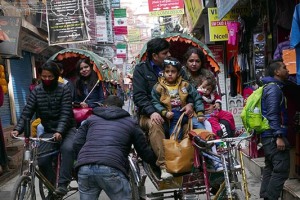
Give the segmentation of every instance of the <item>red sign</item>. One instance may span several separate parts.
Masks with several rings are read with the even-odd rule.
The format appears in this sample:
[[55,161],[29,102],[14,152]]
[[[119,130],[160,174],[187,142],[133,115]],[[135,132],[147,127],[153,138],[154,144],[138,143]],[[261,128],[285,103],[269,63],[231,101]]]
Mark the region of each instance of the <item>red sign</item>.
[[184,4],[183,0],[148,0],[149,8],[149,12],[164,10],[182,9],[184,8]]
[[224,63],[224,49],[222,45],[210,45],[208,46],[212,53],[213,53],[215,60],[219,63]]

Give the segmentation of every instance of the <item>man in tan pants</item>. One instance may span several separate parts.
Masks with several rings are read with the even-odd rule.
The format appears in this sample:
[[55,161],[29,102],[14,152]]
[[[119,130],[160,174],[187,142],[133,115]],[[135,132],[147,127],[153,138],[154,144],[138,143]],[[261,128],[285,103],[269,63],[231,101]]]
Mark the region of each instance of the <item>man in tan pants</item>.
[[[147,46],[147,60],[136,65],[133,75],[133,100],[135,104],[138,108],[138,113],[140,121],[140,125],[148,134],[149,139],[151,145],[154,152],[158,158],[156,164],[160,167],[161,171],[161,179],[167,179],[172,177],[172,175],[166,171],[164,154],[163,147],[163,139],[165,138],[164,127],[163,129],[164,120],[160,114],[156,111],[152,103],[152,98],[151,93],[153,86],[157,83],[159,75],[161,77],[162,67],[163,63],[166,58],[170,56],[169,49],[170,45],[165,39],[159,38],[155,38],[148,41]],[[187,104],[187,105],[181,109],[190,117],[192,116],[194,112],[191,104]]]

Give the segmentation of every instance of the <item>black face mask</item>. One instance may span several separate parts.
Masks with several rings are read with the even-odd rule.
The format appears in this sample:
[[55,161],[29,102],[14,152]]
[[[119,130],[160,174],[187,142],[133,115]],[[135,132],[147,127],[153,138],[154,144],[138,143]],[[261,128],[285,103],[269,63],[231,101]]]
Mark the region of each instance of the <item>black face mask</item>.
[[53,88],[57,86],[58,81],[55,79],[51,80],[42,80],[42,81],[44,88],[52,89]]

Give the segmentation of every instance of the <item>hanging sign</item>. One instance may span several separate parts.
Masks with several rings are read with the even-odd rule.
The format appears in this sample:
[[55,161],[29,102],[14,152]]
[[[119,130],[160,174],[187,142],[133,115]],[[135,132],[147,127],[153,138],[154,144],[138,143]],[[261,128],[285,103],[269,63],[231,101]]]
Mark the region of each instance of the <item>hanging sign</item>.
[[204,8],[203,1],[201,0],[185,0],[184,3],[187,13],[186,12],[187,16],[189,29],[189,31],[192,31],[196,25],[198,20],[199,19]]
[[48,35],[49,45],[64,44],[75,43],[89,41],[88,31],[86,26],[85,13],[83,9],[83,4],[82,0],[47,0],[47,19]]
[[149,15],[152,16],[166,16],[173,15],[184,14],[184,4],[183,0],[148,0],[149,10]]
[[22,19],[18,17],[4,16],[0,16],[0,36],[2,41],[0,44],[0,54],[2,58],[8,58],[21,57],[20,49],[19,46],[21,25]]
[[218,13],[218,19],[221,20],[235,5],[238,1],[239,0],[217,0],[216,3],[217,3]]
[[126,58],[127,53],[126,52],[127,45],[124,43],[119,43],[116,45],[117,53],[116,51],[117,58]]
[[127,27],[127,22],[126,9],[114,9],[113,14],[114,12],[114,29],[115,35],[127,35],[128,32]]
[[208,19],[209,33],[210,41],[227,41],[228,39],[228,35],[227,24],[229,21],[233,21],[238,19],[238,16],[247,14],[249,10],[248,8],[244,7],[237,7],[233,9],[229,12],[229,13],[225,15],[225,17],[221,20],[218,19],[218,9],[216,8],[208,8]]

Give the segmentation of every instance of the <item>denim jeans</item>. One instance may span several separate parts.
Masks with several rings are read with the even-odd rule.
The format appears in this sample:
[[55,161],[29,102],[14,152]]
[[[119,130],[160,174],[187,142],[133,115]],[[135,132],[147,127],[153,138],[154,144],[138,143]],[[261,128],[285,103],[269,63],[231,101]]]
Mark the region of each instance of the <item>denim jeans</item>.
[[[60,148],[61,158],[61,163],[58,183],[59,185],[61,184],[68,185],[72,179],[72,173],[74,161],[73,150],[73,143],[76,132],[76,128],[71,128],[63,139],[62,143],[60,145],[51,143],[41,142],[38,148],[39,153],[40,152],[47,152],[55,150],[59,148]],[[38,158],[38,164],[41,171],[51,183],[55,183],[55,173],[52,166],[53,157],[57,155],[53,155],[51,156],[42,157]],[[51,134],[45,133],[40,136],[46,138],[52,137],[53,134]]]
[[[169,133],[170,135],[172,134],[177,123],[179,119],[182,114],[182,112],[177,109],[172,109],[172,111],[174,114],[173,118],[170,121]],[[188,117],[185,115],[182,120],[181,127],[180,127],[181,129],[179,133],[178,138],[181,139],[183,135],[182,136],[183,132],[183,126],[185,123],[186,125],[188,121]]]
[[78,183],[80,195],[80,200],[98,200],[100,194],[103,189],[111,200],[128,200],[132,199],[130,183],[123,173],[119,170],[114,168],[103,165],[93,164],[85,165],[79,168],[78,177]]

